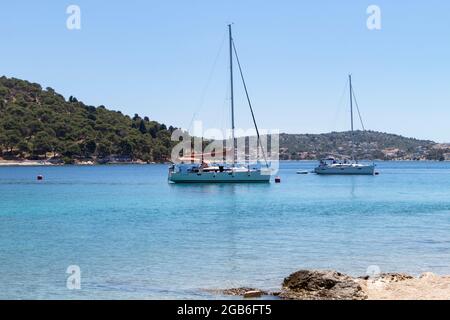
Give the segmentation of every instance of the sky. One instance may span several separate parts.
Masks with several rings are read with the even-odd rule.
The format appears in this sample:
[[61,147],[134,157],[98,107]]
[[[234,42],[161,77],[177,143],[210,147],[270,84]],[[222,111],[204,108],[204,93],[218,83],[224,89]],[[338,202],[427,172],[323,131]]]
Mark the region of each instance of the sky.
[[[450,1],[425,0],[281,1],[232,0],[224,1],[202,0],[132,1],[42,0],[32,1],[2,1],[0,8],[0,74],[39,83],[44,87],[50,86],[66,97],[72,95],[89,105],[103,105],[130,115],[139,114],[175,127],[190,128],[193,120],[203,121],[204,128],[229,128],[229,92],[227,24],[233,22],[233,33],[259,127],[289,133],[319,133],[348,130],[350,126],[348,100],[348,94],[345,89],[348,74],[352,73],[355,92],[366,129],[381,131],[440,142],[450,142]],[[235,80],[236,110],[236,127],[251,128],[251,118],[237,73]],[[69,16],[66,12],[68,5],[78,5],[81,11],[81,29],[69,30],[66,23]],[[369,5],[377,5],[381,11],[381,30],[369,30],[366,23],[369,16],[366,11]]]

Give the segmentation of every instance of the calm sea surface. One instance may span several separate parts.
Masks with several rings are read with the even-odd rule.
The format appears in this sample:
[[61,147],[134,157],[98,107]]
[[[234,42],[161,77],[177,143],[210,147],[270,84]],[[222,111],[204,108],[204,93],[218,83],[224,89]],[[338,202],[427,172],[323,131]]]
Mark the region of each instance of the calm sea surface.
[[[301,268],[329,268],[356,275],[364,275],[369,266],[376,265],[384,272],[395,271],[417,274],[427,271],[450,275],[450,163],[422,162],[387,162],[378,164],[379,176],[338,176],[296,175],[298,169],[312,169],[316,162],[283,162],[280,169],[281,184],[173,185],[167,183],[167,165],[68,167],[0,167],[0,299],[112,299],[221,298],[210,293],[208,289],[249,286],[267,289],[278,289],[284,277]],[[71,264],[81,267],[81,290],[66,289],[67,269]],[[46,176],[44,182],[35,181],[38,174]]]

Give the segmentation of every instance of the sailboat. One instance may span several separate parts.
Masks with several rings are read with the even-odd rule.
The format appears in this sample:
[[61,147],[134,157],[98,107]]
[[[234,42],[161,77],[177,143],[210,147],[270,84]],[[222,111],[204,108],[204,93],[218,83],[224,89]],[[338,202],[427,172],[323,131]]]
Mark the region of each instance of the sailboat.
[[[185,161],[171,165],[169,168],[168,181],[174,183],[237,183],[270,182],[271,172],[262,146],[258,128],[244,78],[234,42],[232,34],[232,26],[228,24],[229,44],[229,54],[231,105],[230,104],[231,118],[231,137],[233,144],[232,152],[233,156],[231,165],[225,161],[222,163],[206,163],[203,159],[203,153],[200,160],[193,155]],[[253,165],[248,165],[239,164],[237,160],[237,141],[235,136],[234,93],[234,85],[233,66],[234,56],[238,65],[242,81],[247,98],[257,135],[257,141],[258,155],[260,148],[263,154],[265,162],[265,167],[259,162]]]
[[354,94],[352,84],[352,77],[353,76],[349,75],[350,101],[351,126],[352,140],[352,159],[348,160],[340,161],[332,157],[320,160],[319,165],[315,168],[314,172],[321,175],[375,175],[375,164],[362,164],[358,162],[354,155],[354,125],[353,108],[353,104]]

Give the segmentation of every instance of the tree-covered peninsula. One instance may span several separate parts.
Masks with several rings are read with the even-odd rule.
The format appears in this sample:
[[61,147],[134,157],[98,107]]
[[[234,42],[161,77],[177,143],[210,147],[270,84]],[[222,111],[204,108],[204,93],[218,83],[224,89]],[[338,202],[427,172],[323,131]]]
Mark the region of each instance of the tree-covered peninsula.
[[118,111],[112,111],[103,106],[94,106],[88,105],[71,96],[67,99],[50,88],[43,89],[39,84],[13,78],[0,77],[0,140],[1,156],[5,159],[28,159],[33,160],[52,159],[56,162],[71,163],[90,160],[95,162],[128,161],[160,162],[167,160],[172,147],[171,132],[175,129],[142,116],[136,114],[133,118]]

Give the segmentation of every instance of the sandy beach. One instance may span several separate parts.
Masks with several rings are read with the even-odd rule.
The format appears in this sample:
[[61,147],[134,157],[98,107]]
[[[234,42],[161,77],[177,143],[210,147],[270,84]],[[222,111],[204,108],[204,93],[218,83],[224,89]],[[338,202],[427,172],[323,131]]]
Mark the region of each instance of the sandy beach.
[[13,160],[0,160],[0,166],[44,166],[55,165],[47,161],[43,161],[25,160],[21,161]]
[[394,277],[390,278],[382,277],[376,279],[360,280],[359,282],[364,292],[366,292],[368,300],[450,300],[450,276],[439,276],[432,273],[424,273],[419,277],[402,277],[398,278]]

